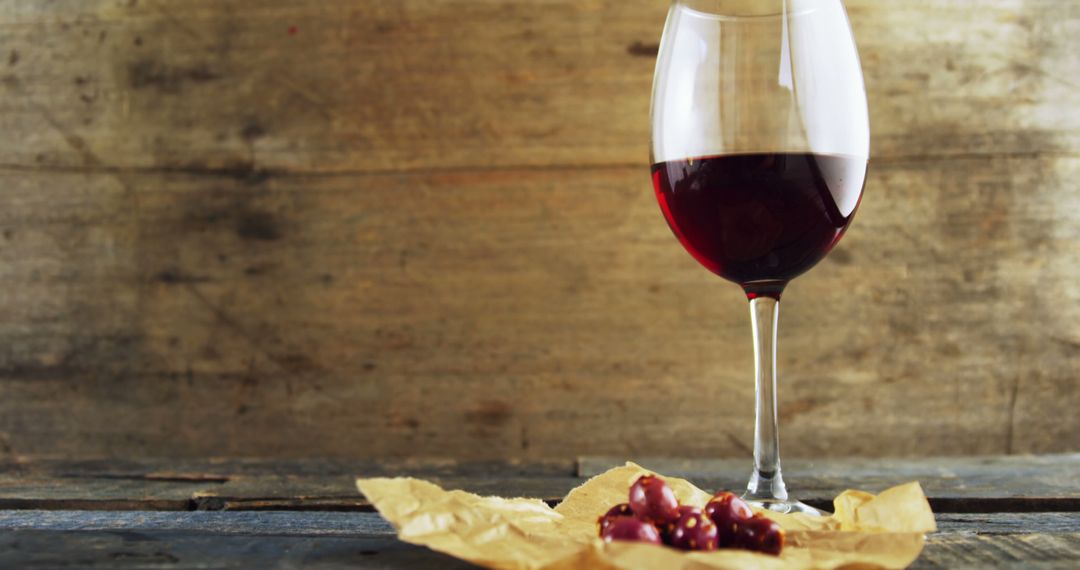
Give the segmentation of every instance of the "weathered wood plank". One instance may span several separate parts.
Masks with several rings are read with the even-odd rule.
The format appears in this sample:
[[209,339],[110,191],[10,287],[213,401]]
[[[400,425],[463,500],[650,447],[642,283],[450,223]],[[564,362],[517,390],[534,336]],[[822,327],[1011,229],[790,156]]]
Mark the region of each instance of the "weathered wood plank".
[[465,460],[430,458],[371,459],[317,458],[294,459],[226,457],[212,458],[174,458],[152,457],[104,459],[70,459],[10,457],[0,460],[0,474],[16,477],[45,476],[76,479],[85,478],[118,479],[155,481],[223,483],[236,476],[316,476],[355,475],[377,476],[515,477],[574,476],[578,470],[578,460]]
[[[445,464],[426,466],[413,461],[411,468],[387,471],[395,463],[357,462],[351,467],[346,461],[180,461],[170,465],[161,461],[127,462],[119,469],[94,462],[38,461],[23,464],[18,471],[0,472],[0,508],[14,509],[173,510],[230,511],[370,511],[370,504],[355,491],[355,476],[410,475],[424,477],[450,489],[463,489],[483,495],[536,497],[555,503],[590,476],[622,461],[588,457],[579,463],[583,477],[539,471],[530,475],[526,466],[483,463],[489,471],[479,471],[476,465],[461,464],[456,474]],[[788,484],[801,500],[829,510],[832,498],[847,488],[857,488],[875,492],[911,480],[921,481],[935,511],[967,513],[992,512],[1080,511],[1079,456],[898,460],[834,460],[809,466],[795,460],[787,465]],[[663,460],[642,460],[642,464],[668,475],[687,477],[707,490],[744,488],[746,461]],[[327,466],[325,473],[312,468],[312,464]],[[508,469],[510,474],[499,474],[499,469]]]
[[[475,568],[446,556],[386,539],[363,539],[320,537],[257,537],[138,533],[108,533],[18,531],[0,533],[0,562],[24,568],[68,568],[74,560],[83,568],[208,568],[212,569],[317,567],[322,568],[404,569],[425,568]],[[912,569],[949,568],[977,569],[1002,568],[1048,570],[1073,570],[1080,560],[1076,553],[1080,533],[1026,536],[960,536],[930,540],[922,557],[913,565]]]
[[103,511],[22,511],[0,510],[0,532],[27,530],[51,531],[122,532],[183,532],[222,535],[318,537],[385,538],[396,536],[393,527],[376,513],[302,512],[188,512],[182,513]]
[[[284,478],[271,476],[238,476],[223,484],[193,484],[127,481],[120,484],[111,479],[82,478],[76,481],[58,478],[16,479],[0,478],[0,509],[163,510],[243,511],[293,510],[308,511],[371,511],[370,505],[356,490],[353,477],[345,476],[332,477],[302,476]],[[448,488],[463,489],[483,495],[526,496],[556,502],[583,481],[570,477],[505,478],[501,479],[436,477],[429,480]]]
[[[822,493],[854,488],[876,492],[906,481],[919,481],[930,498],[949,510],[966,505],[967,509],[979,508],[980,500],[998,500],[1015,499],[1016,510],[1040,510],[1039,504],[1056,505],[1061,509],[1074,510],[1080,507],[1080,454],[1062,455],[901,459],[893,458],[859,459],[854,458],[819,461],[795,459],[784,462],[785,479],[793,492],[806,494],[816,500],[827,499]],[[718,487],[739,489],[743,487],[751,467],[751,460],[724,460],[640,458],[636,462],[660,473],[716,483]],[[595,457],[579,459],[578,475],[588,478],[624,463],[623,459]]]
[[[374,568],[470,568],[444,556],[394,541],[392,528],[375,514],[315,513],[168,513],[0,512],[0,565],[7,567],[58,567],[75,563],[82,567],[241,568],[339,567]],[[1025,516],[1005,515],[941,521],[942,531],[930,536],[923,555],[912,568],[1073,568],[1080,560],[1080,521],[1075,514],[1042,514]],[[1001,525],[987,532],[987,519],[1006,518],[1020,532],[1003,531]]]
[[[150,0],[123,5],[105,0],[33,3],[5,0],[0,6],[4,54],[5,130],[25,136],[7,138],[0,148],[0,163],[24,167],[133,168],[243,172],[260,169],[358,170],[505,165],[632,164],[645,160],[653,54],[663,25],[666,3],[642,0],[628,2],[547,0],[541,6],[509,0],[408,0],[390,3],[373,0],[334,0],[311,5],[284,0],[239,2]],[[880,2],[852,0],[847,2],[866,71],[877,156],[935,158],[959,155],[1075,152],[1080,140],[1080,122],[1070,110],[1080,104],[1071,39],[1080,31],[1079,4],[1073,0]]]
[[[51,531],[136,532],[186,532],[219,535],[272,536],[326,536],[360,538],[394,537],[395,532],[392,526],[376,513],[302,512],[171,512],[0,510],[0,532],[27,530]],[[1080,527],[1080,513],[1017,513],[961,514],[939,513],[935,516],[940,530],[933,536],[962,535],[1015,535],[1076,533]]]
[[106,461],[92,460],[25,460],[0,462],[0,509],[158,510],[243,511],[255,510],[342,511],[370,510],[370,505],[355,489],[356,476],[420,476],[454,488],[465,488],[485,494],[521,493],[556,501],[581,481],[573,476],[573,466],[566,462],[529,463],[497,461],[472,462],[400,460],[345,460],[319,459],[296,461],[257,459],[225,459],[191,460],[155,459]]
[[922,556],[910,567],[916,570],[936,568],[959,569],[1003,568],[1060,569],[1075,568],[1080,562],[1080,533],[1018,535],[981,535],[965,534],[930,536]]
[[8,567],[41,569],[80,568],[140,569],[161,568],[225,570],[258,568],[277,569],[313,568],[330,569],[396,570],[426,568],[454,570],[476,568],[471,565],[420,547],[403,544],[391,538],[372,538],[229,536],[225,537],[202,534],[131,532],[111,533],[17,531],[0,533],[0,563]]
[[[449,557],[386,539],[362,539],[318,537],[218,537],[214,536],[141,533],[129,534],[19,531],[0,533],[0,562],[27,568],[68,568],[74,559],[82,568],[209,568],[213,569],[318,567],[325,568],[401,569],[428,568],[475,568]],[[1072,570],[1080,560],[1076,554],[1080,533],[1025,537],[1005,536],[987,537],[971,536],[939,541],[931,538],[922,558],[913,565],[914,569],[945,568],[1005,568],[1051,570]]]
[[[0,130],[0,322],[0,453],[94,457],[233,455],[371,457],[423,456],[557,458],[602,454],[746,457],[752,438],[751,362],[744,301],[734,287],[710,277],[679,250],[657,212],[644,168],[651,55],[664,16],[661,2],[462,0],[216,1],[0,0]],[[789,289],[781,325],[782,427],[787,457],[888,456],[1076,451],[1080,446],[1080,336],[1080,208],[1072,194],[1080,175],[1076,37],[1080,36],[1080,0],[848,2],[866,68],[874,129],[874,166],[859,219],[837,252]]]
[[936,535],[960,534],[997,535],[1003,534],[1020,535],[1035,534],[1076,533],[1080,528],[1080,513],[1075,512],[1059,513],[1050,512],[1028,513],[1015,513],[997,512],[978,514],[963,514],[941,513],[935,515],[939,530]]
[[[752,440],[752,371],[744,302],[736,288],[712,279],[682,253],[659,218],[640,168],[555,172],[522,170],[502,173],[270,178],[259,183],[188,176],[128,176],[121,182],[103,175],[0,174],[10,206],[0,212],[0,226],[10,233],[0,258],[6,288],[0,294],[0,429],[13,453],[47,451],[74,456],[179,455],[552,457],[613,452],[745,457]],[[833,257],[790,290],[781,332],[781,413],[788,456],[903,455],[1068,450],[1076,446],[1080,345],[1070,341],[1080,312],[1073,276],[1080,263],[1080,210],[1048,200],[1080,174],[1080,160],[1059,163],[1055,174],[1041,158],[984,162],[975,174],[946,163],[878,167],[871,178],[888,196],[867,199],[861,221]],[[942,197],[951,220],[928,218],[920,191],[945,180],[956,192]],[[1020,186],[1049,198],[1016,200],[1009,193]],[[1009,274],[1007,287],[992,278]]]

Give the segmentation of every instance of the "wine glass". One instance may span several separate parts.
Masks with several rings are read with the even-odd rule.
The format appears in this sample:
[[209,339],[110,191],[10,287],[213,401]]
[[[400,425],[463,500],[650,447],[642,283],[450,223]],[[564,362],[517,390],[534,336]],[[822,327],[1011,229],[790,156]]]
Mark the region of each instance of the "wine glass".
[[757,506],[781,512],[819,512],[789,497],[781,474],[776,407],[776,344],[779,301],[787,282],[814,266],[834,247],[848,227],[861,200],[869,158],[869,121],[862,71],[847,15],[841,0],[673,0],[668,16],[658,59],[652,99],[652,174],[657,200],[670,227],[687,251],[707,269],[742,286],[750,302],[755,356],[756,398],[754,469],[744,498]]

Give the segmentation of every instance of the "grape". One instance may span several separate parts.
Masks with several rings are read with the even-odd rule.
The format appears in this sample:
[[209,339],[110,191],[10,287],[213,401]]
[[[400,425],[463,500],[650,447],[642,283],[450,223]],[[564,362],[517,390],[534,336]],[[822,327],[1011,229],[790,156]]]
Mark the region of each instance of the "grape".
[[642,542],[654,544],[662,544],[659,532],[653,524],[633,517],[624,516],[613,519],[607,527],[602,531],[601,536],[605,542],[622,541]]
[[672,490],[661,478],[651,475],[643,475],[631,486],[629,494],[629,506],[637,517],[661,525],[676,520],[679,516],[679,506],[677,498]]
[[633,516],[633,513],[628,503],[623,503],[613,507],[598,519],[599,528],[602,536],[604,531],[616,518],[620,517]]
[[674,525],[674,529],[671,534],[670,545],[678,549],[689,550],[709,551],[717,549],[717,527],[703,514],[697,508],[682,515]]
[[738,530],[739,524],[750,519],[753,515],[753,511],[742,499],[730,492],[720,492],[715,495],[706,506],[704,510],[705,515],[715,524],[718,530],[718,539],[720,547],[725,547],[731,545],[735,538]]
[[776,522],[759,514],[746,521],[740,522],[732,547],[739,548],[776,555],[780,554],[785,541],[784,532]]
[[671,541],[672,535],[676,527],[676,524],[681,517],[687,514],[701,514],[701,509],[691,506],[680,506],[678,509],[678,518],[675,519],[661,525],[657,525],[660,531],[664,544],[671,545]]

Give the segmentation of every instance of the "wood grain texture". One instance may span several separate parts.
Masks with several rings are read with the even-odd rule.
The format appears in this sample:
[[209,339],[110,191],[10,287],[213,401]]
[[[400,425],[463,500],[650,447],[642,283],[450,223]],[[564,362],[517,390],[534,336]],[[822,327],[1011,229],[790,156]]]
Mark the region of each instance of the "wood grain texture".
[[[0,510],[0,532],[27,530],[68,531],[115,531],[195,532],[219,535],[272,536],[326,536],[360,538],[386,538],[395,536],[395,529],[377,513],[301,512],[188,512],[62,511]],[[938,536],[958,534],[1001,535],[1076,533],[1080,525],[1080,513],[1003,513],[974,515],[940,513],[935,516],[939,527]]]
[[[273,536],[223,536],[189,532],[100,532],[24,530],[0,533],[0,563],[35,569],[69,568],[73,559],[83,568],[193,568],[223,570],[254,568],[290,569],[294,568],[386,570],[407,570],[435,568],[452,570],[478,568],[423,548],[403,544],[388,538],[357,538]],[[909,568],[915,570],[938,569],[964,569],[1073,570],[1080,561],[1080,533],[1025,536],[1004,536],[956,535],[930,538],[921,558]]]
[[[431,464],[359,461],[222,460],[208,461],[126,461],[114,466],[103,462],[39,461],[0,466],[0,509],[34,510],[161,511],[371,511],[371,505],[355,490],[355,477],[412,475],[433,481],[447,489],[461,489],[484,495],[535,497],[555,504],[589,477],[617,464],[601,459],[583,460],[577,474],[548,465],[535,466],[492,463]],[[817,464],[793,461],[786,466],[786,476],[793,495],[816,507],[832,511],[832,499],[846,489],[857,488],[875,493],[909,481],[920,481],[936,513],[1053,512],[1080,512],[1080,459],[1074,455],[1037,457],[986,457],[962,459],[880,460],[834,460]],[[664,474],[685,477],[707,491],[744,489],[748,470],[746,461],[650,460],[641,463]]]
[[[24,530],[75,531],[124,531],[197,532],[220,535],[275,536],[329,536],[363,538],[395,537],[395,529],[377,513],[301,512],[188,512],[68,511],[0,510],[0,532]],[[1001,513],[980,515],[939,513],[935,516],[939,529],[937,535],[964,534],[976,533],[982,535],[1058,534],[1075,533],[1080,526],[1080,513]]]
[[[678,248],[654,205],[645,168],[649,87],[665,2],[458,0],[215,1],[0,0],[0,130],[0,306],[0,453],[82,457],[250,455],[358,457],[569,458],[584,454],[746,457],[751,444],[752,390],[747,310],[736,288],[709,276]],[[835,253],[790,288],[781,319],[781,417],[787,457],[898,456],[1076,451],[1080,446],[1080,327],[1080,205],[1073,190],[1080,175],[1079,1],[881,2],[848,1],[867,76],[874,132],[872,173],[858,221]]]
[[[930,458],[918,459],[876,459],[790,460],[784,462],[783,471],[791,492],[801,498],[805,496],[831,510],[831,499],[844,490],[855,488],[875,493],[906,482],[919,481],[937,512],[972,512],[1080,510],[1080,454],[1069,455]],[[708,489],[744,489],[752,463],[745,460],[717,460],[654,458],[639,458],[636,463],[662,474],[686,478],[698,482]],[[609,469],[623,464],[624,460],[605,458],[584,458],[579,461],[578,475],[585,478],[595,476]]]
[[223,570],[256,568],[277,569],[317,569],[410,570],[434,568],[450,570],[465,570],[477,567],[421,547],[407,545],[390,538],[286,537],[266,536],[218,536],[200,533],[110,532],[81,532],[16,531],[0,533],[0,563],[34,570],[71,568],[146,569],[200,569]]
[[[80,567],[137,568],[365,568],[473,568],[443,555],[395,541],[393,529],[375,513],[141,513],[25,512],[0,512],[0,565],[25,568],[65,567],[75,561]],[[1076,514],[1042,514],[1035,516],[1000,514],[978,518],[939,517],[941,531],[930,536],[923,555],[911,568],[1035,568],[1043,570],[1073,568],[1080,562],[1080,535]],[[986,531],[988,524],[1000,527],[1003,520],[1023,529],[1015,532]]]
[[[261,493],[256,501],[319,501],[333,475],[359,472],[427,474],[447,486],[509,496],[545,497],[556,486],[579,481],[565,465],[510,462],[463,463],[414,461],[318,460],[301,461],[239,459],[126,461],[0,461],[0,501],[7,501],[21,493],[9,483],[21,482],[29,486],[54,478],[54,488],[84,498],[83,510],[42,510],[48,499],[27,510],[0,510],[0,566],[25,568],[95,567],[170,568],[469,568],[447,557],[395,541],[393,528],[374,512],[260,512],[200,511],[192,500],[188,512],[151,512],[145,509],[121,512],[110,506],[94,511],[90,501],[102,495],[93,482],[122,481],[131,486],[110,495],[146,501],[160,493],[161,486],[201,485],[222,490],[195,494],[243,502],[243,493]],[[1014,512],[1011,503],[998,501],[993,512],[960,514],[936,511],[939,531],[929,536],[927,546],[914,568],[1073,568],[1080,560],[1080,512],[1074,507],[1063,512]],[[970,506],[1012,494],[1013,498],[1051,498],[1066,506],[1077,493],[1077,456],[939,458],[908,461],[831,460],[808,469],[823,482],[839,471],[869,484],[890,478],[921,478],[934,502],[937,489],[953,487],[960,501]],[[731,466],[728,461],[654,460],[672,472],[704,480]],[[1062,474],[1055,487],[1031,479],[1036,470]],[[577,471],[585,472],[604,464],[602,459],[583,459]],[[324,509],[330,503],[308,503],[309,508]],[[228,485],[240,481],[240,494]]]

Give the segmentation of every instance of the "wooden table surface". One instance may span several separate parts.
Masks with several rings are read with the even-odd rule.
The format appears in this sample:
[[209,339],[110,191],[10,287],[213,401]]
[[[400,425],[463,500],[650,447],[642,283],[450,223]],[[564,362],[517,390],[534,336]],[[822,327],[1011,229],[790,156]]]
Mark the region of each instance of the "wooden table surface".
[[[354,489],[354,476],[406,474],[430,478],[446,486],[488,494],[541,497],[554,503],[586,478],[622,461],[604,458],[583,458],[575,462],[526,463],[386,462],[329,460],[166,460],[104,461],[14,460],[0,463],[0,568],[365,568],[470,568],[445,556],[398,542],[389,526]],[[810,503],[825,507],[832,496],[850,486],[875,492],[910,479],[921,481],[937,514],[940,531],[930,536],[926,550],[914,568],[1080,568],[1080,454],[1068,455],[882,460],[787,461],[789,486]],[[664,474],[685,476],[706,489],[739,488],[747,471],[746,461],[643,459],[637,461]]]

